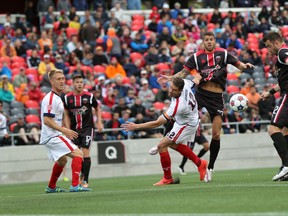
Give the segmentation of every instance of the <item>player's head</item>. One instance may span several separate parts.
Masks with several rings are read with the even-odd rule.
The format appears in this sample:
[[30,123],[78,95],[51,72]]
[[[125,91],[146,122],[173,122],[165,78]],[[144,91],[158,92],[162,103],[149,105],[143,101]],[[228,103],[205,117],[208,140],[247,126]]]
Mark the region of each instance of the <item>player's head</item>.
[[81,74],[76,74],[72,76],[73,85],[74,91],[76,91],[78,93],[82,93],[82,92],[84,88],[84,82],[83,78]]
[[205,34],[204,32],[203,39],[202,37],[203,41],[204,47],[206,51],[211,52],[215,49],[216,43],[215,35],[211,32],[206,32]]
[[283,38],[276,32],[270,32],[263,37],[263,41],[265,44],[269,52],[273,55],[277,54],[278,52],[278,51],[283,44],[284,42]]
[[55,93],[59,93],[64,90],[65,84],[65,77],[63,71],[58,69],[54,69],[52,70],[48,73],[48,77],[49,79],[53,90],[57,92]]
[[180,97],[181,94],[184,86],[184,80],[182,78],[178,77],[173,77],[173,78],[170,84],[169,89],[169,96],[172,97],[176,98]]

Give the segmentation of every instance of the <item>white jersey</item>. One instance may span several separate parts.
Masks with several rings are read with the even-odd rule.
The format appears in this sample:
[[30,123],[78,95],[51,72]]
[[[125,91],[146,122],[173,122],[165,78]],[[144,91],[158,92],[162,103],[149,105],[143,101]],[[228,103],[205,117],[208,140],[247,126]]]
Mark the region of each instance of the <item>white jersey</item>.
[[62,126],[62,122],[64,111],[64,106],[62,101],[59,95],[58,96],[55,92],[51,91],[43,98],[41,105],[41,117],[42,127],[41,131],[40,144],[46,144],[50,139],[58,136],[63,134],[61,132],[50,127],[44,124],[44,116],[52,117],[55,122],[60,126]]
[[192,91],[194,84],[191,80],[184,79],[184,85],[183,90],[179,98],[172,98],[170,106],[166,113],[163,114],[166,119],[168,120],[172,118],[173,118],[175,122],[179,125],[184,125],[193,126],[193,127],[197,125],[199,121],[198,106],[194,95]]
[[7,122],[6,117],[2,114],[0,112],[0,135],[3,136],[8,133],[7,130]]

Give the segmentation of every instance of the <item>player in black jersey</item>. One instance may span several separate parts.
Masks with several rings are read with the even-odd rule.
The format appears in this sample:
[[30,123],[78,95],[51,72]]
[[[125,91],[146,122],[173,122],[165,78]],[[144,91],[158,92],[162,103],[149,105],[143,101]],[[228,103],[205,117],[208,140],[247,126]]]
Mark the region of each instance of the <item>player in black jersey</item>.
[[285,43],[283,39],[277,32],[271,32],[264,36],[263,40],[269,52],[273,55],[277,55],[277,61],[275,65],[277,79],[279,83],[267,92],[262,93],[261,98],[263,99],[267,98],[280,90],[282,98],[279,104],[275,106],[272,115],[271,123],[269,127],[268,132],[274,143],[274,146],[278,153],[281,159],[282,163],[280,170],[272,179],[274,181],[285,179],[288,174],[288,129],[287,131],[288,123],[288,66],[288,47]]
[[101,115],[101,110],[94,96],[91,92],[84,91],[84,86],[83,77],[79,74],[77,74],[72,77],[73,83],[73,92],[68,93],[64,97],[65,117],[64,119],[66,127],[78,132],[79,135],[77,139],[72,140],[83,152],[83,159],[81,179],[81,185],[84,187],[88,187],[88,183],[89,175],[91,164],[90,151],[90,147],[94,137],[94,129],[93,108],[95,108],[97,120],[97,125],[96,125],[98,132],[102,132],[103,128],[102,120]]
[[[208,110],[212,123],[212,139],[210,145],[210,159],[206,176],[204,180],[207,182],[211,181],[215,162],[217,158],[220,147],[220,138],[222,123],[222,118],[224,106],[223,93],[225,90],[227,72],[226,68],[227,64],[231,64],[238,68],[241,71],[247,68],[251,68],[254,66],[249,63],[244,63],[240,61],[235,57],[230,54],[224,49],[220,48],[216,48],[216,40],[214,34],[211,32],[206,32],[203,36],[204,49],[197,52],[190,57],[185,64],[183,70],[173,76],[178,76],[183,78],[190,74],[190,70],[196,69],[198,73],[202,76],[202,78],[195,94],[199,109],[204,107]],[[161,84],[170,81],[172,77],[163,75],[157,80]]]

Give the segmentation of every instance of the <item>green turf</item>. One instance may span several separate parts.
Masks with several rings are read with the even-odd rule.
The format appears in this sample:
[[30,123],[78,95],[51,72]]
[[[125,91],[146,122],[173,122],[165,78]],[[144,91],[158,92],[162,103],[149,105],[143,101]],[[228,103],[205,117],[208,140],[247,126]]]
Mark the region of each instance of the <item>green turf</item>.
[[[44,194],[46,183],[40,183],[17,185],[0,185],[0,214],[76,214],[80,215],[89,214],[129,214],[133,215],[138,214],[185,214],[190,215],[200,213],[211,215],[215,214],[220,215],[288,215],[288,182],[272,182],[271,179],[278,169],[273,169],[242,170],[228,171],[219,171],[214,174],[214,181],[210,183],[199,182],[198,174],[189,172],[187,176],[180,176],[181,182],[179,185],[172,185],[157,187],[151,185],[159,180],[161,175],[97,179],[90,180],[91,189],[92,187],[94,192],[74,193]],[[69,183],[60,181],[57,185],[68,189]]]

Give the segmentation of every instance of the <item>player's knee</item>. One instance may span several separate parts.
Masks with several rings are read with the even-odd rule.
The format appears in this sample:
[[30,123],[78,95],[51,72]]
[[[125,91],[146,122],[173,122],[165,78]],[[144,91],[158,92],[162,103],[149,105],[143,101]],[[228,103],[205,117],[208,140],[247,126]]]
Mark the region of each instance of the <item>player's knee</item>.
[[280,132],[281,132],[281,129],[275,126],[271,125],[268,127],[268,133],[270,136],[275,133]]
[[75,149],[72,153],[74,157],[79,157],[83,158],[83,152],[79,149]]
[[212,132],[212,138],[215,140],[220,140],[220,132]]
[[156,146],[158,147],[158,151],[161,152],[167,151],[167,147],[168,148],[165,143],[161,142]]
[[63,167],[66,165],[67,161],[67,157],[62,157],[57,161],[58,165],[59,165]]

